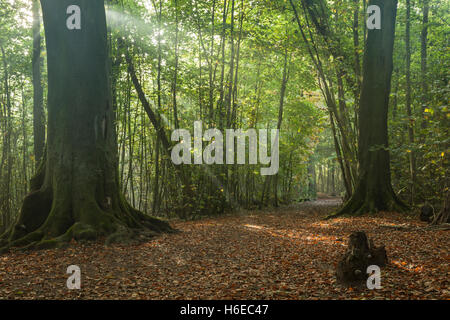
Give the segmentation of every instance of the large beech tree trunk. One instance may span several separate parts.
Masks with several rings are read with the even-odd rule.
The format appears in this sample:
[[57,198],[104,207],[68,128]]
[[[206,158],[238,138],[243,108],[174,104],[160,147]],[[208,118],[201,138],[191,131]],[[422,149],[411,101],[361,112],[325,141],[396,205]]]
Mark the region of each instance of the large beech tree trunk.
[[354,193],[348,202],[334,216],[344,214],[355,215],[372,212],[383,211],[403,211],[408,208],[396,197],[391,184],[390,159],[388,148],[388,135],[387,120],[391,79],[393,67],[393,49],[395,33],[395,26],[397,7],[397,0],[371,0],[368,5],[378,5],[381,10],[381,29],[368,30],[367,42],[364,58],[362,91],[361,95],[359,113],[360,128],[358,141],[359,163],[359,173],[357,185]]
[[[160,232],[172,230],[167,223],[147,216],[132,208],[125,200],[119,189],[117,154],[110,87],[105,12],[103,0],[41,0],[45,30],[48,62],[48,138],[46,151],[37,174],[31,183],[32,191],[25,199],[17,223],[1,237],[4,250],[12,246],[37,248],[57,246],[71,239],[95,239],[102,236],[109,236],[111,240],[117,239],[118,235],[127,237],[138,233],[150,235]],[[65,12],[70,5],[78,5],[81,10],[81,29],[68,30],[66,19],[71,16]]]

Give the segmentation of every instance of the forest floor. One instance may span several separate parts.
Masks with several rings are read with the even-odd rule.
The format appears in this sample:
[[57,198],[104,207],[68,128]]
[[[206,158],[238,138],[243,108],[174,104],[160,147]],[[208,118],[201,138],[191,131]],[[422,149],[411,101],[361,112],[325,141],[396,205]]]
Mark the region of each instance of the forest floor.
[[[448,231],[426,230],[425,224],[414,218],[392,213],[381,213],[377,215],[354,218],[341,218],[325,221],[321,219],[339,205],[338,199],[324,199],[316,201],[297,204],[277,209],[239,213],[189,222],[177,221],[172,223],[181,233],[163,235],[140,245],[119,245],[105,246],[99,243],[83,244],[73,242],[68,248],[24,253],[15,252],[0,256],[0,299],[450,299],[449,281],[450,277],[449,256],[450,239]],[[381,270],[381,290],[344,288],[336,284],[334,272],[337,263],[345,251],[347,239],[351,232],[364,230],[376,245],[385,244],[389,261],[388,266]],[[78,265],[81,269],[81,290],[68,290],[66,286],[67,277],[66,270],[69,265]]]

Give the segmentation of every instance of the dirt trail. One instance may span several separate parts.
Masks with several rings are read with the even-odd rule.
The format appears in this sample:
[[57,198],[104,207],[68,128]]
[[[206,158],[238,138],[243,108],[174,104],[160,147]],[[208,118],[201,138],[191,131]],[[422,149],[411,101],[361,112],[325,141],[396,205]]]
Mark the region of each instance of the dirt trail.
[[[99,243],[85,245],[74,242],[69,248],[23,253],[11,253],[0,257],[0,299],[48,298],[67,299],[307,299],[420,299],[428,298],[449,299],[449,231],[428,231],[421,228],[424,224],[397,214],[385,213],[370,217],[344,218],[327,221],[321,219],[339,204],[338,199],[321,199],[272,210],[257,211],[187,222],[174,222],[180,233],[164,235],[144,244],[132,246],[118,245],[107,247]],[[345,250],[347,235],[356,230],[364,230],[378,244],[386,244],[390,264],[382,271],[382,290],[357,290],[342,288],[336,284],[334,274],[335,265]],[[69,291],[66,287],[66,270],[69,265],[79,265],[82,273],[82,290]],[[401,225],[405,228],[398,230],[388,227]]]

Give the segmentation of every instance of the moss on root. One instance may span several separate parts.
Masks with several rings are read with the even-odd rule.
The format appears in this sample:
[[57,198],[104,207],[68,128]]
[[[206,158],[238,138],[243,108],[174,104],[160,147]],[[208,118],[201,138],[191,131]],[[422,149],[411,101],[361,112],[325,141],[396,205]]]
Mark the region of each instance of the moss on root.
[[24,200],[17,222],[8,229],[0,238],[0,253],[6,252],[13,248],[24,250],[57,248],[65,246],[73,239],[77,241],[93,241],[101,238],[106,240],[106,244],[117,243],[127,243],[151,238],[161,233],[175,232],[168,222],[156,218],[150,217],[131,207],[119,190],[115,182],[105,186],[105,179],[99,176],[82,171],[75,179],[65,168],[61,168],[49,170],[44,160],[32,182],[32,191]]
[[[141,212],[132,208],[123,198],[120,199],[122,211],[104,210],[94,201],[87,201],[78,207],[79,211],[73,212],[73,206],[63,201],[58,205],[52,204],[50,211],[47,206],[45,210],[29,205],[47,201],[48,197],[42,201],[43,193],[37,192],[30,195],[24,204],[17,222],[9,231],[2,236],[3,240],[0,243],[0,254],[8,251],[12,248],[24,250],[59,248],[66,246],[73,239],[80,241],[94,241],[100,238],[106,238],[105,244],[120,243],[129,243],[146,240],[161,233],[175,232],[168,222],[145,215]],[[48,210],[46,218],[39,227],[35,225],[31,228],[30,221],[34,211],[40,214]]]
[[362,192],[359,192],[354,194],[351,198],[342,208],[326,217],[325,220],[340,217],[351,217],[360,216],[367,214],[376,213],[380,211],[402,212],[406,212],[409,210],[408,206],[401,201],[397,197],[393,192],[391,193],[387,192],[382,195],[384,196],[377,196],[371,195],[367,193],[363,195]]

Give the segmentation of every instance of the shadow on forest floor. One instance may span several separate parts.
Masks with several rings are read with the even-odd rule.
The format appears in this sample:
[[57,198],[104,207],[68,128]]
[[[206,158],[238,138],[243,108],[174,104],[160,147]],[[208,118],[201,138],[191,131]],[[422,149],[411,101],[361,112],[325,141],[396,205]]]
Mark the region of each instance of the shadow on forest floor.
[[[449,299],[449,239],[447,231],[434,231],[424,229],[425,224],[399,214],[382,212],[377,215],[352,218],[339,218],[327,221],[321,220],[341,203],[337,199],[322,199],[270,210],[255,211],[195,221],[173,223],[180,233],[163,235],[144,244],[129,246],[121,245],[105,246],[99,243],[82,244],[73,242],[69,248],[11,254],[0,256],[0,299],[236,299]],[[382,270],[381,290],[344,288],[337,285],[334,274],[335,267],[346,248],[346,240],[351,232],[364,230],[376,245],[385,244],[389,261],[388,266]],[[70,291],[66,287],[66,270],[69,265],[78,265],[81,269],[82,289]],[[408,227],[400,230],[388,227],[399,225]]]

